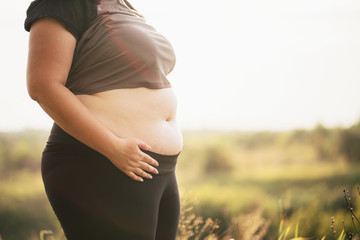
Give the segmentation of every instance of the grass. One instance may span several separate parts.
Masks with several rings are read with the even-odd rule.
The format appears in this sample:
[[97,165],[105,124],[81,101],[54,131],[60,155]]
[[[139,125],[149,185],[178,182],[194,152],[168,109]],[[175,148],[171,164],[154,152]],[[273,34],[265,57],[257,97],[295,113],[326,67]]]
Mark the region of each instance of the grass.
[[[236,239],[244,239],[250,235],[272,240],[305,239],[299,236],[306,236],[310,239],[320,239],[326,235],[326,239],[345,239],[341,219],[347,219],[346,224],[351,227],[352,223],[347,215],[346,205],[342,193],[344,186],[355,186],[359,181],[360,171],[358,166],[354,165],[331,176],[333,169],[324,167],[319,171],[320,175],[307,178],[300,174],[287,178],[288,172],[282,176],[269,174],[260,178],[253,177],[223,176],[212,177],[208,176],[191,183],[180,180],[180,186],[183,190],[182,199],[189,202],[183,204],[183,226],[179,228],[184,232],[177,240],[192,239],[209,239],[218,240],[232,237]],[[40,200],[44,194],[40,176],[36,174],[23,172],[18,178],[14,178],[6,182],[2,182],[0,186],[0,194],[7,197],[0,203],[11,209],[20,211],[23,216],[27,216],[27,221],[39,220],[36,215],[52,215],[51,210],[47,206],[46,200]],[[55,224],[47,225],[43,223],[36,226],[38,235],[40,229],[52,229],[57,236],[60,228]],[[339,219],[336,223],[337,237],[333,237],[330,227],[332,215]],[[34,232],[29,231],[25,228],[27,236],[34,236]],[[355,198],[352,203],[356,206],[360,206]],[[51,221],[56,222],[54,218],[50,217]],[[190,203],[191,207],[184,207]],[[229,235],[230,228],[233,235]],[[38,198],[38,200],[28,200]],[[58,235],[57,239],[61,239]]]
[[[289,239],[289,235],[296,240],[296,236],[307,236],[313,239],[320,239],[326,234],[330,240],[331,233],[330,228],[332,215],[339,220],[336,227],[338,234],[342,231],[341,219],[348,219],[346,224],[351,227],[342,192],[345,187],[351,188],[360,182],[360,167],[356,165],[330,164],[319,163],[306,172],[306,166],[283,168],[283,172],[274,167],[277,173],[266,171],[263,175],[251,174],[244,176],[236,174],[199,177],[196,181],[190,181],[191,177],[181,177],[182,172],[178,173],[179,185],[183,192],[182,197],[183,201],[193,201],[191,208],[184,208],[188,227],[192,225],[186,234],[193,232],[194,236],[202,232],[202,237],[198,239],[204,239],[206,233],[211,233],[212,239],[221,239],[214,237],[222,236],[222,240],[228,234],[229,228],[233,228],[233,232],[240,231],[244,234],[254,234],[255,229],[259,233],[266,232],[264,239]],[[51,229],[58,235],[59,228],[48,204],[44,192],[40,175],[37,173],[24,171],[14,177],[0,183],[0,194],[7,197],[1,199],[0,207],[10,209],[14,212],[20,211],[25,220],[8,219],[8,225],[13,222],[10,226],[17,230],[16,225],[25,224],[24,221],[41,222],[36,225],[29,226],[29,231],[25,226],[24,231],[28,236],[38,234],[39,229]],[[250,226],[254,228],[247,228],[247,232],[240,228],[244,226]],[[354,206],[360,206],[358,201],[353,200]],[[234,239],[245,239],[238,235]],[[283,225],[280,231],[278,225]],[[178,240],[187,239],[183,237]],[[339,234],[337,238],[343,235]]]
[[[342,192],[345,186],[351,188],[360,182],[360,165],[346,165],[342,163],[334,164],[318,163],[311,167],[307,166],[295,166],[283,167],[283,172],[276,168],[270,168],[262,174],[250,174],[246,176],[240,176],[235,174],[229,175],[206,176],[195,181],[189,178],[179,176],[181,189],[193,192],[198,198],[200,204],[195,213],[220,219],[220,230],[224,231],[229,228],[236,217],[248,211],[256,211],[261,207],[263,215],[251,223],[256,226],[255,222],[261,222],[262,218],[271,221],[265,239],[275,239],[279,222],[284,221],[292,226],[289,231],[292,232],[292,236],[299,236],[299,231],[295,235],[296,223],[301,225],[300,235],[319,239],[325,235],[329,235],[331,215],[341,219],[346,219],[346,210]],[[286,216],[286,220],[282,220],[282,214]],[[273,169],[278,170],[275,174]]]
[[[212,240],[248,240],[252,239],[277,240],[303,239],[320,240],[345,240],[352,231],[355,239],[356,231],[343,195],[343,188],[350,189],[349,195],[358,196],[356,186],[360,181],[360,164],[350,163],[339,155],[330,156],[320,158],[318,150],[311,140],[311,132],[306,133],[302,132],[298,140],[291,133],[225,134],[206,132],[202,134],[194,133],[185,134],[185,146],[178,162],[177,173],[182,202],[182,214],[178,240]],[[28,156],[39,156],[43,145],[23,140],[19,141],[12,135],[7,135],[10,140],[4,142],[3,151],[0,145],[0,167],[5,175],[0,176],[0,232],[5,240],[29,239],[34,240],[41,238],[50,240],[50,236],[57,240],[64,239],[57,221],[46,198],[39,170],[39,158],[33,160],[27,156],[28,149],[37,149]],[[354,197],[351,202],[354,214],[359,217],[360,197]],[[218,169],[224,163],[231,168]],[[28,168],[21,168],[24,159]],[[50,234],[49,229],[55,234]]]

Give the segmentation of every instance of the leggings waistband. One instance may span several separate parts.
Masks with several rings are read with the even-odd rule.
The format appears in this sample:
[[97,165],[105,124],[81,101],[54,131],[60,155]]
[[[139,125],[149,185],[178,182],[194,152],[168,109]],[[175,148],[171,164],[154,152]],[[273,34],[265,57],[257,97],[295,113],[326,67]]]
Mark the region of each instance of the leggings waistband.
[[[76,151],[96,151],[94,150],[78,140],[67,133],[62,129],[55,123],[54,123],[48,140],[48,144],[53,146],[57,144],[63,145],[64,144],[75,147]],[[173,155],[165,155],[157,153],[150,151],[139,149],[148,155],[158,161],[159,165],[157,168],[160,174],[165,174],[170,173],[175,171],[176,166],[178,157],[180,153]]]

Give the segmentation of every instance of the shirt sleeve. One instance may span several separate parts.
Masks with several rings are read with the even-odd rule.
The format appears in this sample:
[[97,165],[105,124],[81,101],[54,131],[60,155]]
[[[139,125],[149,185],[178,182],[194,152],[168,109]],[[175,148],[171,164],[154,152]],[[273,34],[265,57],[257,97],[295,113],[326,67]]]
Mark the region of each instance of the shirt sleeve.
[[51,17],[55,19],[59,22],[78,40],[80,39],[83,33],[88,27],[90,23],[97,15],[97,7],[96,0],[34,0],[30,5],[27,11],[27,15],[24,26],[26,31],[30,31],[31,25],[36,21],[43,17]]

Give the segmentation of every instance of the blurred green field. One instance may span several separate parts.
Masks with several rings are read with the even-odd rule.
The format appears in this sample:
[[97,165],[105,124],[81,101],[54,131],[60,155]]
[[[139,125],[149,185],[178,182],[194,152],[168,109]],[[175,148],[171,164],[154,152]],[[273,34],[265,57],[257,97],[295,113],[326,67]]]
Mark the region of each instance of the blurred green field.
[[[351,225],[351,217],[347,211],[343,193],[344,188],[351,189],[356,200],[359,194],[355,188],[360,181],[360,160],[352,155],[348,157],[345,142],[348,146],[346,134],[350,130],[336,129],[326,129],[319,125],[311,130],[296,130],[288,132],[234,133],[222,133],[206,132],[188,133],[185,142],[184,151],[178,167],[178,177],[180,187],[185,196],[190,195],[197,198],[200,204],[195,208],[198,215],[221,219],[219,233],[223,232],[229,228],[239,216],[260,210],[262,218],[272,221],[263,239],[278,239],[278,229],[282,218],[294,233],[296,224],[299,224],[299,235],[313,239],[320,239],[326,234],[330,240],[333,236],[330,217],[335,216],[336,221],[335,225],[339,233],[343,227],[342,220],[344,220],[349,232],[354,230]],[[261,219],[242,219],[241,225],[256,225]],[[360,149],[360,142],[355,142],[353,148]],[[357,132],[358,127],[354,126],[351,131]],[[359,207],[359,201],[355,201],[354,205]]]
[[[343,188],[351,189],[352,201],[355,211],[360,207],[360,197],[356,187],[360,182],[360,124],[356,124],[352,127],[347,129],[338,128],[328,129],[320,125],[310,130],[297,130],[285,132],[240,132],[184,131],[184,148],[180,156],[177,168],[177,175],[182,199],[187,199],[190,204],[182,207],[192,207],[189,214],[219,220],[219,228],[215,229],[216,236],[206,238],[206,233],[197,239],[237,239],[279,239],[279,225],[283,222],[283,229],[289,228],[288,238],[296,235],[313,239],[320,239],[326,235],[326,239],[336,239],[331,228],[331,216],[335,217],[334,226],[339,235],[343,227],[343,219],[348,232],[355,231],[351,223],[351,217],[347,209],[343,194]],[[45,196],[40,174],[40,156],[47,137],[47,133],[36,131],[25,131],[14,133],[0,133],[0,234],[3,240],[39,239],[39,230],[53,230],[56,239],[62,239],[60,227]],[[194,235],[182,239],[196,239]]]

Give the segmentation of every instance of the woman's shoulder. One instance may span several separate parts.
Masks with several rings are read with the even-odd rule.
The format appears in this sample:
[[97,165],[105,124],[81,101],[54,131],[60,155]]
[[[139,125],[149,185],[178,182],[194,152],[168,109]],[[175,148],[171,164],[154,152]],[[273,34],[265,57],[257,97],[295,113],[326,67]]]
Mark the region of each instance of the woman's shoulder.
[[88,28],[91,22],[97,15],[97,8],[98,0],[34,0],[30,5],[27,10],[27,15],[24,26],[26,31],[30,31],[31,26],[34,22],[43,17],[53,17],[63,25],[74,35],[77,40],[79,40],[84,31]]

